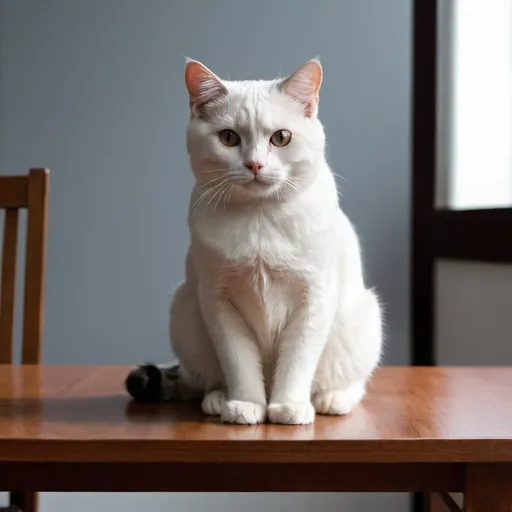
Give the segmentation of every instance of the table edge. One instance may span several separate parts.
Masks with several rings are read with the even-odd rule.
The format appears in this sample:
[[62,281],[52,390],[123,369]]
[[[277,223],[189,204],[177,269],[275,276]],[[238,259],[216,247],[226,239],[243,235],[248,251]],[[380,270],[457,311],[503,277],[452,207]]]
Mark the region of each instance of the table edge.
[[512,439],[461,439],[449,440],[427,439],[347,440],[274,441],[198,440],[147,440],[135,439],[113,440],[72,440],[50,439],[40,440],[0,439],[0,462],[82,462],[101,463],[105,462],[150,463],[156,462],[169,463],[187,462],[194,463],[214,462],[237,463],[350,463],[455,462],[460,463],[483,462],[512,462]]

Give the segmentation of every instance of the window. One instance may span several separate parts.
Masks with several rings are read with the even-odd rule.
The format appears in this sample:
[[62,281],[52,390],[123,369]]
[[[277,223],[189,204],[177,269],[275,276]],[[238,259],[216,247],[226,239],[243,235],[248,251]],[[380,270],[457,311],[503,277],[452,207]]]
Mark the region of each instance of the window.
[[496,208],[512,206],[512,2],[508,0],[441,0],[438,6],[438,149],[437,206],[458,209]]

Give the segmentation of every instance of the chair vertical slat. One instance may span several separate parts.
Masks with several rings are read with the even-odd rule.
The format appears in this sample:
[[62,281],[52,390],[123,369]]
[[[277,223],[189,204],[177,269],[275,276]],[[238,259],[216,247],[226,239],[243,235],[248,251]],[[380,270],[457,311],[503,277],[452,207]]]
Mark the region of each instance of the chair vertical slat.
[[22,364],[38,364],[41,359],[42,338],[43,332],[45,268],[46,260],[46,246],[48,190],[48,169],[31,169],[29,179],[27,234],[25,278],[23,334]]
[[18,225],[19,213],[18,209],[8,207],[5,211],[2,262],[1,278],[0,313],[0,364],[8,364],[12,362],[13,343],[14,333],[14,319],[16,276],[16,267],[18,236]]

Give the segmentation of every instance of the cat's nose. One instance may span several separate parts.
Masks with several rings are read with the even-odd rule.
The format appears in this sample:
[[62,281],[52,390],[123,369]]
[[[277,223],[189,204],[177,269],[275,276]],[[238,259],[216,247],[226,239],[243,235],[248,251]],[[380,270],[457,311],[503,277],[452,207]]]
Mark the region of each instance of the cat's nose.
[[252,161],[248,162],[245,162],[244,165],[247,168],[256,176],[263,166],[260,162]]

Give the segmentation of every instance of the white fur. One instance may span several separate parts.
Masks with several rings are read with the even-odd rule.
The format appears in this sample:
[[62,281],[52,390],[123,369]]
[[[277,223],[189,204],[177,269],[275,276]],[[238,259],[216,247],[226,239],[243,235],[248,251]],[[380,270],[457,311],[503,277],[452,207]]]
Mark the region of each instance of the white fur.
[[[186,278],[176,292],[172,303],[170,325],[172,345],[180,360],[186,384],[204,391],[203,409],[206,414],[221,414],[222,420],[230,423],[253,424],[269,420],[274,423],[295,424],[313,423],[315,412],[326,414],[348,414],[364,396],[365,384],[379,361],[381,350],[381,316],[379,304],[374,292],[365,288],[358,241],[353,227],[338,205],[335,181],[324,156],[325,132],[313,109],[310,117],[304,114],[304,97],[292,96],[281,87],[284,82],[274,81],[222,82],[224,91],[196,109],[191,98],[192,114],[187,133],[187,145],[196,182],[191,196],[189,220],[191,242],[187,257]],[[241,145],[233,147],[223,146],[217,132],[231,128],[241,136]],[[291,131],[293,140],[285,147],[273,147],[268,140],[279,129]],[[243,164],[250,161],[260,161],[264,166],[256,178]],[[302,68],[295,90],[303,83],[309,87]],[[318,90],[311,90],[311,96],[316,108]],[[220,78],[206,77],[212,84]]]

